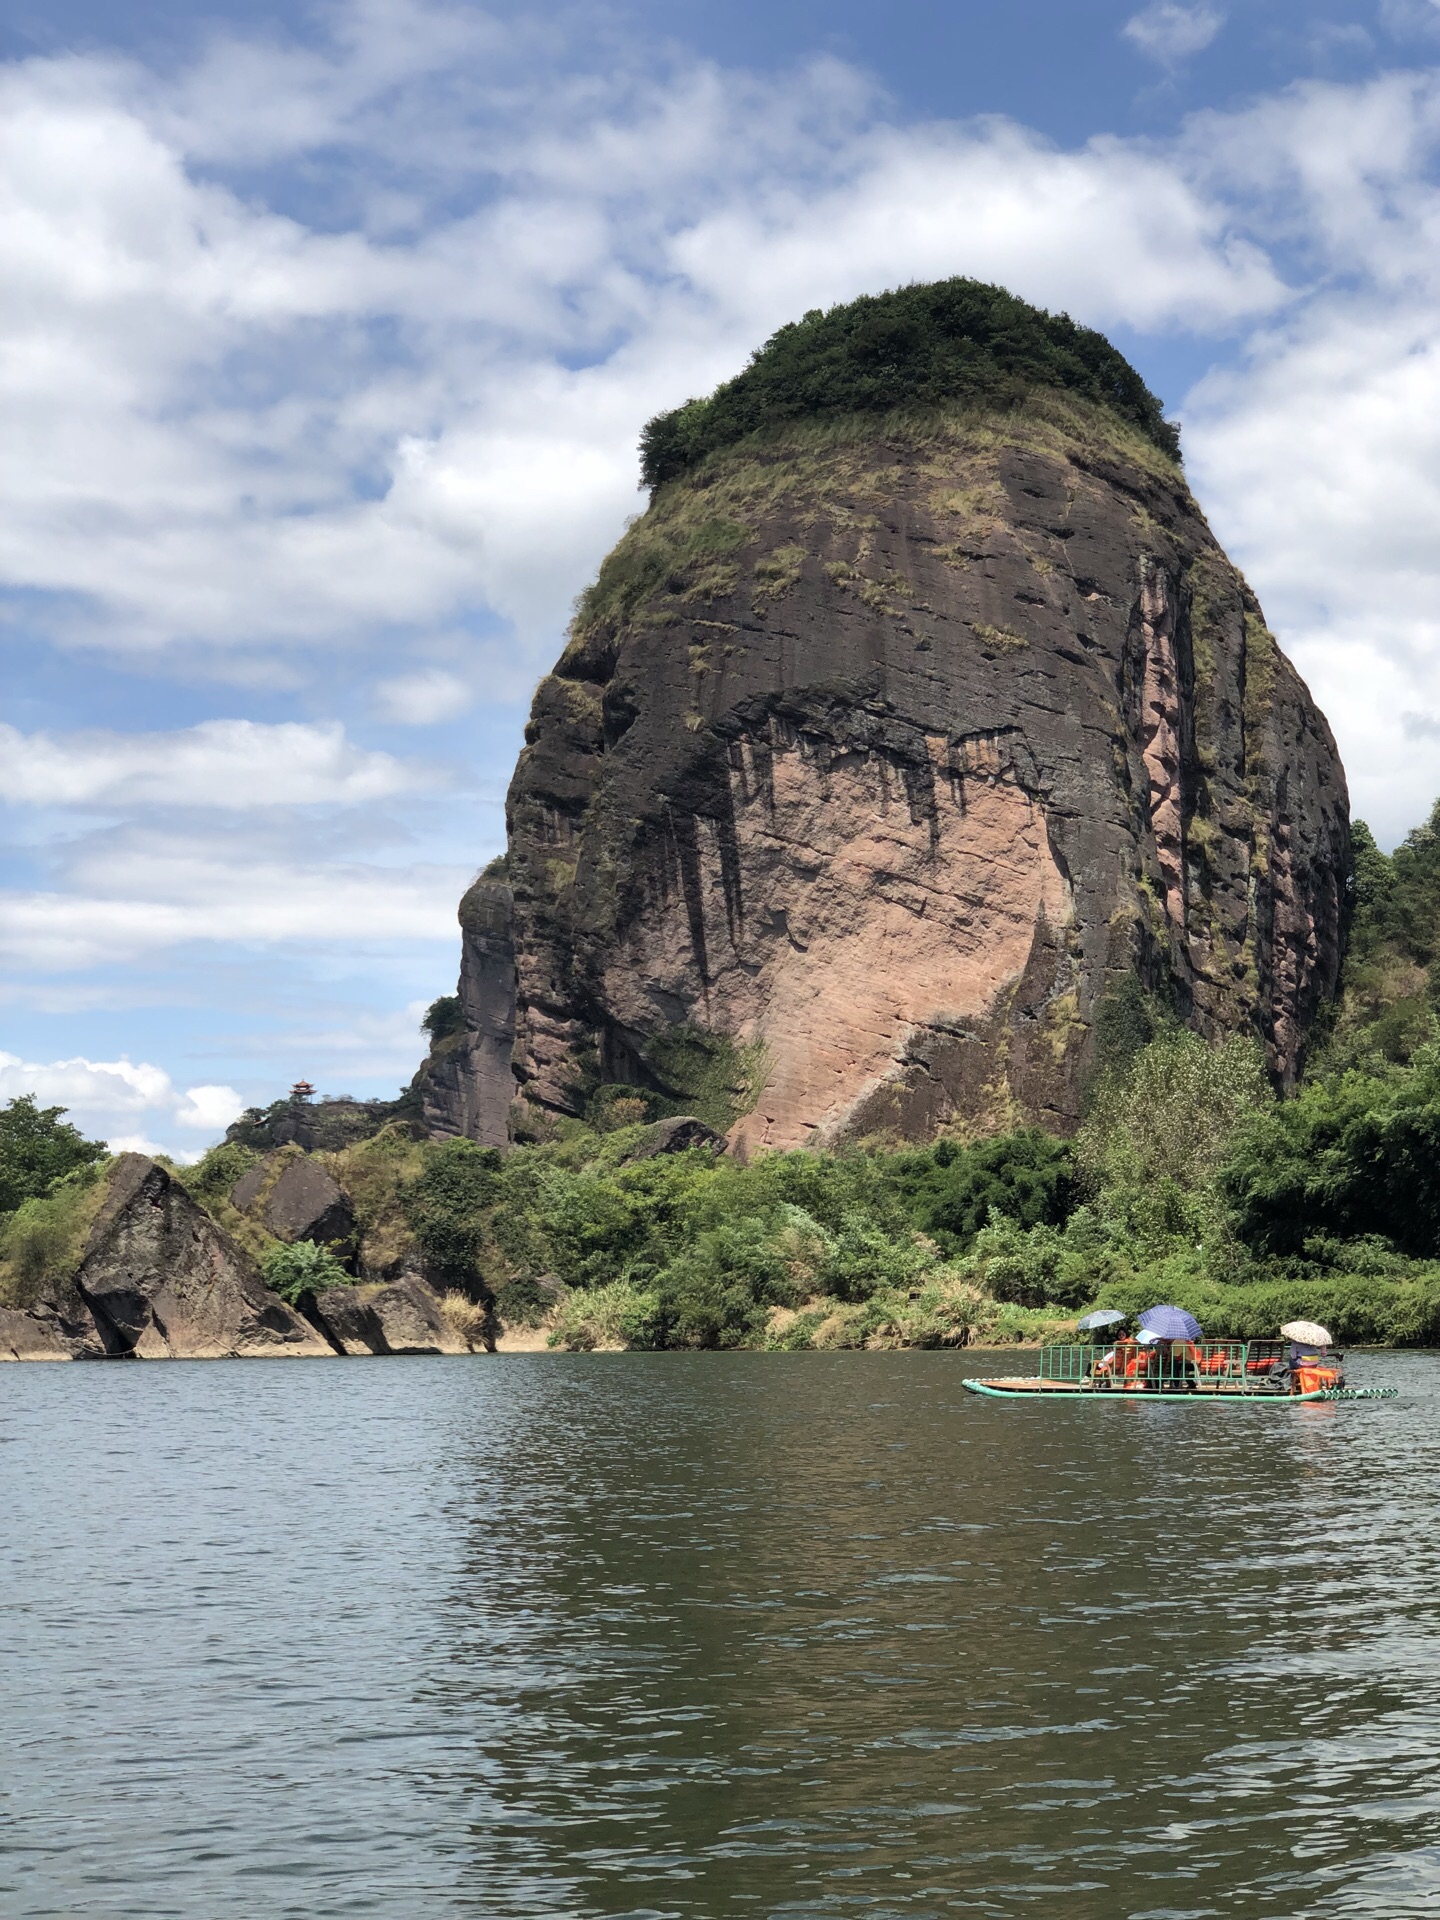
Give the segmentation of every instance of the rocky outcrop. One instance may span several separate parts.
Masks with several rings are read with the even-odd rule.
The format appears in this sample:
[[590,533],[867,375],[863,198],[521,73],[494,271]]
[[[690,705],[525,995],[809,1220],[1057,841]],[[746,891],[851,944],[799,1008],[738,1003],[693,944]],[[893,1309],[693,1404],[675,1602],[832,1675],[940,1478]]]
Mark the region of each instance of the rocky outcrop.
[[76,1291],[105,1330],[112,1352],[142,1359],[327,1355],[333,1349],[302,1316],[266,1288],[249,1259],[161,1166],[141,1154],[120,1155],[110,1173],[107,1196],[92,1226],[75,1280]]
[[468,1344],[458,1336],[445,1320],[437,1293],[418,1275],[410,1274],[376,1292],[369,1300],[368,1306],[378,1325],[383,1343],[381,1350],[392,1354],[423,1353],[457,1354],[470,1351]]
[[380,1324],[370,1307],[367,1295],[369,1290],[356,1286],[339,1286],[323,1290],[314,1297],[312,1316],[340,1352],[352,1356],[381,1354],[387,1351]]
[[292,1095],[264,1109],[249,1108],[227,1129],[225,1140],[264,1151],[289,1145],[307,1152],[327,1151],[336,1152],[373,1136],[386,1126],[398,1122],[409,1125],[414,1115],[414,1103],[403,1095],[399,1100],[358,1100],[345,1096],[328,1096],[317,1101]]
[[252,1214],[270,1234],[289,1243],[310,1239],[321,1245],[352,1243],[357,1225],[351,1203],[331,1175],[314,1160],[299,1154],[294,1148],[280,1148],[265,1157],[247,1171],[233,1189],[230,1200],[239,1212]]
[[466,1136],[487,1145],[504,1146],[508,1136],[509,1107],[515,1091],[511,1065],[515,1024],[514,904],[511,889],[503,878],[482,874],[462,899],[459,916],[462,932],[462,963],[458,986],[464,1028],[437,1044],[413,1081],[411,1093],[418,1098],[422,1123],[432,1137]]
[[[387,1286],[338,1287],[325,1290],[314,1298],[314,1316],[340,1351],[349,1355],[374,1354],[461,1354],[475,1350],[447,1320],[438,1293],[419,1275],[411,1271]],[[486,1334],[486,1345],[493,1339],[493,1334]]]
[[427,1107],[432,1128],[499,1141],[508,1112],[523,1138],[618,1083],[728,1123],[737,1148],[786,1147],[883,1131],[921,1139],[943,1125],[1073,1127],[1096,1055],[1096,1010],[1134,978],[1202,1033],[1254,1032],[1280,1085],[1296,1080],[1312,1020],[1337,988],[1349,867],[1348,799],[1333,737],[1161,443],[1089,400],[1035,391],[1023,403],[775,428],[721,447],[661,486],[582,601],[568,648],[538,690],[509,795],[506,882],[488,895],[482,932],[468,895],[462,987],[469,1024],[454,1056],[487,1064]]
[[[458,1313],[409,1262],[415,1255],[397,1254],[393,1280],[327,1288],[296,1311],[265,1285],[250,1256],[161,1165],[141,1155],[127,1152],[110,1164],[86,1198],[70,1232],[70,1250],[53,1271],[26,1279],[17,1304],[0,1307],[0,1360],[147,1359],[466,1353],[494,1349],[496,1327],[493,1297],[475,1281],[478,1298]],[[232,1191],[231,1202],[279,1239],[333,1241],[355,1225],[349,1201],[326,1170],[287,1146],[251,1168]]]
[[111,1328],[101,1325],[71,1279],[56,1276],[38,1290],[37,1296],[25,1308],[0,1308],[0,1360],[61,1360],[110,1358],[122,1352],[121,1344]]

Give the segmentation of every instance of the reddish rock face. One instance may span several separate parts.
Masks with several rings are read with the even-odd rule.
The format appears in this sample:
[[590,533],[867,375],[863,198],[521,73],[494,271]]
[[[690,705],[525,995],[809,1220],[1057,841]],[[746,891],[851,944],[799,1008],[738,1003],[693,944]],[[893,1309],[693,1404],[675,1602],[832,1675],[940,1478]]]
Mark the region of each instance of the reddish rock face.
[[476,1009],[449,1072],[465,1086],[426,1092],[431,1126],[492,1141],[538,1114],[575,1112],[606,1082],[690,1094],[676,1059],[730,1062],[736,1144],[779,1148],[885,1130],[921,1139],[943,1124],[1074,1126],[1092,1053],[1096,1007],[1135,974],[1201,1032],[1255,1031],[1279,1083],[1300,1071],[1308,1027],[1337,984],[1349,857],[1346,784],[1329,730],[1167,456],[1100,410],[1046,395],[1009,414],[954,413],[923,427],[854,421],[738,445],[664,488],[606,563],[556,671],[540,685],[509,797],[508,875],[467,895],[465,1005]]

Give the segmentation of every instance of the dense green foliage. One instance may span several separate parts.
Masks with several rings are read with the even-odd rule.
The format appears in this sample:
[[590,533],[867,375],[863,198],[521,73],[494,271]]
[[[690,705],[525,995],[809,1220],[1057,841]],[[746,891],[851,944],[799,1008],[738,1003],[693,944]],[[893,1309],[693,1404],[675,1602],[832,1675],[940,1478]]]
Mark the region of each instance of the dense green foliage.
[[1178,458],[1178,433],[1140,377],[1103,335],[1023,302],[1001,288],[962,277],[857,299],[784,326],[754,354],[749,365],[706,400],[693,400],[648,422],[641,439],[642,479],[652,490],[686,471],[710,453],[763,428],[828,414],[886,412],[954,400],[1012,406],[1033,386],[1063,389],[1104,405],[1133,425],[1166,454]]
[[24,1200],[16,1210],[0,1217],[0,1305],[23,1306],[31,1302],[43,1282],[72,1274],[79,1265],[90,1226],[103,1201],[107,1185],[102,1162],[79,1165],[51,1183],[44,1194]]
[[1080,1185],[1115,1231],[1139,1248],[1158,1249],[1176,1237],[1188,1243],[1225,1238],[1225,1223],[1215,1180],[1239,1126],[1253,1116],[1270,1112],[1273,1103],[1259,1042],[1237,1034],[1212,1047],[1188,1029],[1162,1024],[1147,1045],[1102,1075],[1092,1093],[1089,1113],[1075,1144]]
[[896,1154],[889,1174],[904,1199],[911,1221],[951,1254],[968,1249],[993,1212],[1027,1227],[1062,1225],[1074,1204],[1072,1156],[1068,1145],[1036,1128],[983,1140],[966,1149],[945,1138],[929,1150]]
[[498,1198],[501,1154],[461,1137],[442,1142],[427,1155],[418,1178],[406,1185],[402,1198],[403,1212],[419,1249],[444,1283],[468,1293],[479,1285],[488,1211]]
[[210,1208],[226,1200],[241,1178],[261,1157],[257,1150],[238,1141],[226,1140],[208,1150],[195,1165],[173,1168],[174,1176],[201,1204]]
[[1387,1062],[1402,1064],[1436,1039],[1436,1012],[1440,1005],[1440,806],[1438,802],[1425,825],[1413,830],[1390,857],[1381,852],[1363,820],[1352,823],[1355,888],[1341,1009],[1326,1052],[1325,1064],[1333,1070],[1351,1065],[1372,1070]]
[[306,1296],[312,1296],[331,1287],[350,1284],[353,1277],[331,1249],[312,1241],[300,1241],[293,1244],[276,1244],[267,1255],[263,1263],[264,1278],[270,1289],[293,1306],[298,1306]]
[[20,1095],[0,1108],[0,1214],[11,1213],[26,1201],[41,1198],[54,1183],[79,1169],[93,1166],[105,1158],[108,1150],[103,1143],[88,1140],[62,1118],[66,1109],[60,1106],[40,1108],[34,1095]]
[[1432,1045],[1418,1051],[1409,1066],[1374,1075],[1355,1070],[1318,1077],[1241,1136],[1224,1171],[1224,1187],[1233,1208],[1238,1234],[1259,1254],[1300,1255],[1317,1236],[1340,1242],[1378,1237],[1411,1258],[1432,1258],[1440,1253],[1440,1047]]

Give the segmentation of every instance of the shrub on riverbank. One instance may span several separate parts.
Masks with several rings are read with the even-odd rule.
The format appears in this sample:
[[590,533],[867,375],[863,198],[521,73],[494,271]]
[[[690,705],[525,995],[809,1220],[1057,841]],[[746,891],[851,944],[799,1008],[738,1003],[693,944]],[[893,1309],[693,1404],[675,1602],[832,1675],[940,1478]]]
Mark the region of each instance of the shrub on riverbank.
[[333,1287],[351,1284],[353,1277],[331,1249],[311,1241],[303,1240],[292,1244],[276,1243],[262,1263],[266,1286],[292,1306],[299,1306],[301,1301]]
[[89,1230],[105,1198],[107,1187],[104,1164],[84,1164],[51,1183],[45,1195],[28,1199],[0,1220],[0,1306],[25,1307],[34,1300],[43,1283],[69,1278],[79,1265]]

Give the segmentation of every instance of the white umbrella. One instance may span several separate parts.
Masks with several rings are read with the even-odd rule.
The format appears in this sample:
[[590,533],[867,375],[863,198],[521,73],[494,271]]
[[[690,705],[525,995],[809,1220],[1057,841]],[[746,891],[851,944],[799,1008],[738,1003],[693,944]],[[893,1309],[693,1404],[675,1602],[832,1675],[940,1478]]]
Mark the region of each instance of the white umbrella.
[[1329,1331],[1318,1323],[1302,1320],[1295,1320],[1280,1327],[1281,1336],[1306,1346],[1327,1347],[1332,1343],[1332,1337]]

